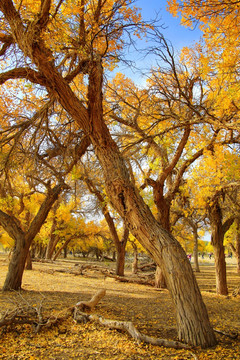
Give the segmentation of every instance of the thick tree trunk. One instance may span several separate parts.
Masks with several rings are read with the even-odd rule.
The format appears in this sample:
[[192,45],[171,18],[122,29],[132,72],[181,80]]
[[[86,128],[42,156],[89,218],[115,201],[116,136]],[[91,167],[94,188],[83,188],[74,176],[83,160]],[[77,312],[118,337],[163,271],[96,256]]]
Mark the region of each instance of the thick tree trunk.
[[22,282],[22,278],[25,266],[26,261],[29,251],[29,247],[27,243],[25,238],[25,234],[22,234],[22,236],[17,238],[17,241],[15,241],[15,245],[14,249],[12,253],[11,259],[9,264],[8,271],[3,287],[2,291],[13,290],[17,290],[21,289]]

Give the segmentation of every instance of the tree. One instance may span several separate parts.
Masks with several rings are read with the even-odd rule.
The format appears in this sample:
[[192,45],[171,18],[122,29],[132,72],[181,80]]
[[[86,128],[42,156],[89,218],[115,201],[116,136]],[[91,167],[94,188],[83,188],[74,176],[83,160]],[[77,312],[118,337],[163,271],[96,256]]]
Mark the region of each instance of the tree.
[[202,160],[194,170],[191,178],[188,178],[188,188],[191,189],[191,197],[195,203],[194,207],[199,209],[206,214],[210,222],[211,236],[211,243],[213,247],[216,271],[216,290],[218,294],[226,295],[228,292],[227,285],[225,256],[224,245],[224,237],[238,215],[238,211],[233,205],[229,203],[228,198],[233,192],[238,192],[239,186],[239,175],[236,171],[239,161],[238,147],[215,146],[213,151],[206,151]]
[[57,184],[53,189],[49,188],[45,200],[40,207],[38,213],[32,221],[27,231],[25,233],[22,229],[21,225],[18,224],[15,217],[7,214],[0,210],[0,223],[4,230],[15,240],[15,245],[9,266],[8,273],[2,290],[10,290],[14,289],[16,290],[21,288],[22,278],[23,273],[26,260],[29,250],[31,244],[34,238],[39,231],[47,216],[54,202],[57,200],[58,196],[63,189],[64,184]]
[[[17,46],[29,65],[21,72],[21,76],[39,83],[46,88],[49,94],[58,100],[61,105],[72,118],[89,137],[102,168],[107,193],[112,204],[124,220],[132,233],[145,247],[163,271],[177,310],[178,337],[194,345],[200,345],[204,347],[215,345],[216,339],[208,318],[207,312],[189,262],[183,250],[176,240],[165,230],[157,222],[139,194],[129,177],[128,170],[116,144],[113,140],[104,121],[102,108],[103,62],[106,57],[118,50],[114,45],[121,45],[121,37],[125,23],[129,30],[133,23],[140,23],[131,8],[131,1],[87,2],[82,1],[80,7],[74,9],[77,14],[79,21],[73,15],[70,22],[65,23],[65,31],[56,31],[60,25],[64,26],[63,19],[69,19],[69,11],[66,17],[65,10],[69,9],[71,14],[75,14],[73,9],[68,8],[68,3],[64,3],[64,8],[60,13],[61,1],[57,7],[49,0],[42,1],[33,15],[29,7],[30,14],[27,18],[27,26],[24,17],[24,9],[17,11],[11,0],[3,0],[0,4],[0,9],[4,17],[2,21],[6,30],[2,32],[1,39],[11,38],[11,45]],[[69,71],[74,65],[74,57],[79,61],[75,68],[75,72],[84,72],[88,74],[88,109],[69,86],[64,74],[57,65],[57,52],[61,50],[61,45],[65,48],[73,44],[75,39],[80,54],[75,53]],[[5,73],[6,79],[19,76],[19,68],[15,68],[9,73]],[[71,32],[68,41],[61,35]],[[77,28],[75,38],[71,38],[72,32]],[[59,42],[55,51],[53,40]],[[52,26],[57,21],[59,21],[57,27]]]
[[[234,2],[230,1],[224,2],[219,0],[213,1],[203,1],[186,0],[188,1],[169,0],[169,10],[175,16],[182,15],[181,22],[187,26],[191,26],[199,25],[203,33],[203,38],[191,49],[184,49],[184,53],[193,65],[193,59],[195,64],[202,74],[206,84],[212,89],[209,95],[209,102],[216,102],[219,104],[210,112],[213,117],[212,120],[217,124],[216,114],[226,111],[226,116],[223,117],[221,126],[230,129],[238,131],[240,123],[239,116],[239,72],[238,68],[239,58],[239,1]],[[235,112],[235,116],[231,115]]]

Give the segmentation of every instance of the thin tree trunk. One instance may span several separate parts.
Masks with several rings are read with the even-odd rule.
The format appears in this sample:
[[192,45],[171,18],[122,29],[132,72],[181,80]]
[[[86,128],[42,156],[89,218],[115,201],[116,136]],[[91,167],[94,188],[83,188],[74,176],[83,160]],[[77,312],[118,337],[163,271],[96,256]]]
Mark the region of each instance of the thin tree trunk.
[[228,293],[227,281],[226,266],[224,247],[223,243],[224,241],[224,236],[226,232],[232,224],[235,218],[228,218],[223,225],[222,218],[222,213],[221,208],[219,204],[218,193],[212,200],[212,205],[208,207],[209,216],[211,227],[212,232],[211,237],[211,243],[213,247],[214,251],[214,255],[216,276],[216,290],[217,294],[222,295],[227,295]]
[[228,291],[226,273],[226,268],[225,253],[223,243],[223,241],[217,243],[213,246],[214,250],[215,267],[216,275],[216,293],[220,295],[228,295]]
[[56,213],[57,209],[59,206],[59,202],[60,201],[56,202],[53,208],[53,217],[51,229],[50,234],[50,238],[47,246],[46,255],[46,259],[50,259],[49,260],[52,258],[56,245],[56,235],[55,233],[57,221],[56,217]]
[[73,238],[72,237],[68,239],[63,243],[63,244],[57,251],[53,258],[53,261],[55,261],[61,253],[62,251],[62,250],[66,249],[67,246]]
[[237,218],[236,241],[236,253],[235,253],[237,261],[237,272],[240,273],[240,218]]
[[118,242],[118,244],[116,244],[117,255],[116,268],[116,275],[123,276],[124,276],[125,258],[125,251],[128,238],[129,234],[129,230],[124,224],[124,228],[123,235],[121,241]]
[[32,270],[32,260],[30,251],[29,249],[27,256],[25,267],[26,270]]
[[138,255],[137,246],[134,250],[134,259],[132,265],[132,272],[133,274],[137,274],[138,272]]

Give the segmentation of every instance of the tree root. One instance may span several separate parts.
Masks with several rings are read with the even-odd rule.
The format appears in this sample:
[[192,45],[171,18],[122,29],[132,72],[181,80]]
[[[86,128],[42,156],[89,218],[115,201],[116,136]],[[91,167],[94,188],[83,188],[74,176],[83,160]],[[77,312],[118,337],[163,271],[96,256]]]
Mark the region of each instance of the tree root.
[[95,314],[91,315],[84,313],[79,312],[76,319],[74,320],[82,322],[93,321],[97,322],[102,325],[112,329],[122,330],[128,332],[131,337],[136,340],[138,344],[142,343],[146,343],[158,346],[168,347],[176,349],[191,349],[188,345],[180,342],[157,338],[151,337],[140,333],[135,327],[132,322],[128,321],[123,321],[106,319],[101,316]]
[[238,337],[238,333],[234,333],[230,334],[216,329],[212,329],[215,330],[213,331],[221,335],[227,336],[228,337],[232,339],[236,339]]

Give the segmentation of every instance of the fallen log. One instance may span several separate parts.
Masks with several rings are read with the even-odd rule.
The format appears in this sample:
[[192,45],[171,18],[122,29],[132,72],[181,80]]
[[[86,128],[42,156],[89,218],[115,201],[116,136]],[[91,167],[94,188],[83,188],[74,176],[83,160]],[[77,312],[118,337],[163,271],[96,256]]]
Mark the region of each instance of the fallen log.
[[232,339],[236,339],[238,337],[238,333],[231,333],[233,334],[227,333],[217,329],[213,329],[214,331],[215,332],[221,335],[226,336]]
[[91,311],[105,295],[106,293],[106,289],[101,289],[92,297],[90,301],[81,301],[76,304],[75,307],[76,310],[82,311],[86,310]]
[[128,332],[131,337],[139,344],[142,343],[146,343],[158,346],[162,346],[177,349],[190,349],[190,347],[186,344],[176,341],[158,338],[148,336],[140,333],[133,324],[132,322],[128,321],[123,321],[106,319],[101,316],[94,314],[87,314],[82,312],[78,312],[75,318],[77,322],[85,323],[89,321],[99,322],[98,323],[111,329],[115,329]]

